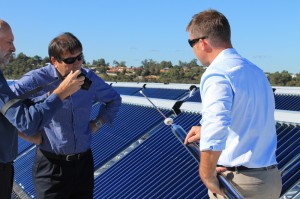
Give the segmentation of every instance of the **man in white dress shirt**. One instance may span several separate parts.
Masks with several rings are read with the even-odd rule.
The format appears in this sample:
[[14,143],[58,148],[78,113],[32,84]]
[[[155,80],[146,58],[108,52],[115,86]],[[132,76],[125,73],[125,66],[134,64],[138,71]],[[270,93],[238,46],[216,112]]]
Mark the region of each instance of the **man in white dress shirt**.
[[225,177],[234,184],[236,189],[242,194],[244,198],[251,198],[272,199],[279,198],[282,185],[280,173],[277,167],[276,154],[277,138],[275,126],[274,113],[275,105],[273,92],[268,80],[263,71],[255,65],[238,54],[236,50],[232,47],[230,26],[228,21],[224,15],[218,11],[209,9],[199,13],[193,17],[187,27],[189,34],[189,43],[193,50],[196,56],[203,65],[208,67],[201,79],[200,86],[200,91],[203,108],[202,113],[201,126],[195,126],[191,128],[185,140],[185,144],[200,140],[200,156],[199,173],[202,180],[208,189],[210,198],[224,198],[224,193],[220,186],[217,177],[217,172],[222,172]]

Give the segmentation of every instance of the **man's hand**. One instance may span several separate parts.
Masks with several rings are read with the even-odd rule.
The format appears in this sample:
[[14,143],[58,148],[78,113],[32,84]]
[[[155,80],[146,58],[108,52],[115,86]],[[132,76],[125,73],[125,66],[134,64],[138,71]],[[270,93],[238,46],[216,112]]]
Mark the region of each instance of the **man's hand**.
[[[211,192],[216,194],[224,196],[225,195],[223,191],[220,186],[219,182],[217,178],[217,172],[216,168],[217,162],[220,156],[222,151],[201,151],[201,160],[199,166],[199,174],[202,181]],[[222,167],[217,167],[220,168]]]
[[216,172],[218,173],[222,173],[228,170],[227,169],[226,167],[216,167]]
[[206,179],[205,182],[202,180],[206,187],[213,193],[218,195],[225,196],[225,194],[223,190],[221,188],[218,180],[216,176],[215,174],[215,176],[209,179]]
[[185,139],[184,144],[188,144],[194,142],[198,142],[200,141],[201,127],[202,126],[193,126],[190,130]]
[[18,135],[23,139],[28,142],[32,143],[36,145],[40,145],[42,142],[42,136],[40,132],[32,136],[28,136],[22,133],[23,132],[18,132]]
[[89,126],[90,124],[90,128],[92,132],[93,133],[97,132],[101,127],[97,127],[96,122],[96,120],[102,121],[101,122],[101,124],[104,124],[103,120],[100,118],[98,119],[90,121]]
[[68,75],[62,82],[53,92],[54,93],[63,101],[66,98],[79,90],[84,82],[85,77],[83,76],[82,76],[78,78],[76,77],[81,73],[80,70],[74,71],[76,72],[71,71]]

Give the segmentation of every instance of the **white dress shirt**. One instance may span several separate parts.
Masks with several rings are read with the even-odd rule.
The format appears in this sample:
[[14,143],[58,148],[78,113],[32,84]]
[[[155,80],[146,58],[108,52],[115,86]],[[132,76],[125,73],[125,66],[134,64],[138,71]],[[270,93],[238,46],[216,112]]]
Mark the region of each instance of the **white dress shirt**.
[[217,164],[230,167],[242,165],[251,168],[257,168],[277,164],[275,154],[277,142],[277,138],[275,126],[274,111],[275,107],[274,96],[272,89],[266,76],[262,70],[238,54],[235,49],[230,48],[221,52],[210,65],[202,76],[200,84],[200,92],[203,106],[202,113],[202,118],[200,122],[202,126],[201,132],[200,149],[202,151],[209,150],[222,152]]

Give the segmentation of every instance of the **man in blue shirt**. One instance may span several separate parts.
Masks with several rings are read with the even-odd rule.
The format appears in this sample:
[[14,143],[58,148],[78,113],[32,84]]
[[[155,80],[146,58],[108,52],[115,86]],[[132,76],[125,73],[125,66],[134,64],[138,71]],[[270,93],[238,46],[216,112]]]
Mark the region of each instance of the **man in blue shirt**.
[[[112,87],[105,82],[91,70],[82,67],[83,61],[83,48],[81,42],[72,34],[67,32],[58,36],[51,41],[48,48],[48,52],[51,63],[44,67],[31,71],[25,75],[13,85],[12,90],[17,94],[21,94],[30,90],[39,85],[47,84],[58,78],[58,82],[50,85],[43,90],[33,96],[32,100],[35,102],[44,100],[61,81],[73,70],[81,70],[81,72],[86,78],[84,86],[76,93],[72,95],[64,101],[63,106],[53,117],[49,123],[45,125],[42,131],[42,143],[37,148],[37,152],[33,168],[33,180],[37,198],[80,198],[84,199],[93,198],[94,178],[94,165],[91,148],[90,150],[92,135],[105,123],[111,124],[117,113],[121,104],[121,97]],[[90,121],[90,116],[93,104],[97,102],[102,103],[104,106],[94,121]]]
[[[18,129],[27,135],[32,136],[49,121],[56,112],[61,109],[63,105],[62,100],[79,90],[84,81],[84,77],[76,78],[80,73],[79,69],[78,71],[70,73],[62,83],[58,87],[58,83],[55,88],[54,86],[52,94],[47,97],[43,103],[40,103],[33,106],[28,106],[22,103],[22,101],[15,103],[2,114],[0,112],[0,199],[10,199],[11,197],[14,173],[13,161],[17,157],[18,149]],[[14,44],[14,37],[11,28],[8,23],[0,19],[0,66],[8,64],[12,53],[16,51]],[[12,100],[16,99],[17,97],[10,89],[0,69],[0,109],[2,110],[5,105]]]
[[208,67],[201,78],[200,87],[200,91],[202,102],[202,118],[200,122],[201,126],[193,126],[186,137],[185,143],[187,143],[200,140],[201,161],[199,167],[200,176],[203,182],[209,190],[209,194],[210,198],[223,198],[224,193],[221,189],[216,176],[217,172],[221,172],[231,182],[244,198],[257,198],[272,199],[279,198],[281,190],[281,177],[276,165],[277,165],[275,152],[277,143],[274,115],[275,104],[272,89],[264,72],[254,64],[239,55],[236,50],[232,47],[231,40],[231,34],[229,22],[223,14],[215,10],[206,10],[194,16],[186,28],[189,33],[189,43],[198,59],[203,65]]

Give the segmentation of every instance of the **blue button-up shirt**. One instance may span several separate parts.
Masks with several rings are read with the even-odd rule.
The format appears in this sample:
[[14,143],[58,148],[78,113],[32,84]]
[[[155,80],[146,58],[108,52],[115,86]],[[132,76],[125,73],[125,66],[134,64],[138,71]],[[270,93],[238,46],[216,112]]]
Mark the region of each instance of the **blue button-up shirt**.
[[238,54],[235,50],[231,48],[223,51],[217,56],[202,76],[200,86],[200,92],[203,106],[201,124],[202,126],[201,131],[200,150],[207,150],[222,151],[218,164],[226,166],[237,166],[241,165],[252,168],[267,166],[276,164],[276,156],[275,154],[277,142],[274,114],[275,104],[272,89],[264,72],[256,66]]
[[[111,124],[117,113],[121,104],[121,97],[114,89],[100,78],[91,70],[82,68],[81,72],[85,74],[92,82],[91,87],[87,90],[80,89],[80,90],[63,101],[63,107],[56,113],[48,124],[46,124],[42,131],[43,141],[39,147],[44,150],[58,154],[71,154],[83,152],[90,148],[91,140],[91,130],[89,124],[92,107],[95,102],[103,103],[105,106],[99,114],[105,123]],[[31,71],[25,75],[12,86],[12,90],[19,95],[42,85],[46,85],[43,90],[35,94],[33,100],[38,101],[42,100],[62,82],[62,81],[53,65],[50,64],[42,68]],[[59,79],[55,83],[48,85],[48,84],[57,78]]]
[[[18,149],[18,129],[24,133],[28,135],[32,135],[37,132],[39,128],[49,122],[52,117],[52,115],[62,107],[62,102],[56,94],[53,94],[46,99],[44,103],[37,104],[33,106],[28,107],[21,102],[17,103],[9,108],[4,117],[0,112],[0,163],[5,163],[13,161],[17,157]],[[0,69],[0,110],[9,100],[17,98],[16,96],[10,89],[5,78],[4,77]]]

